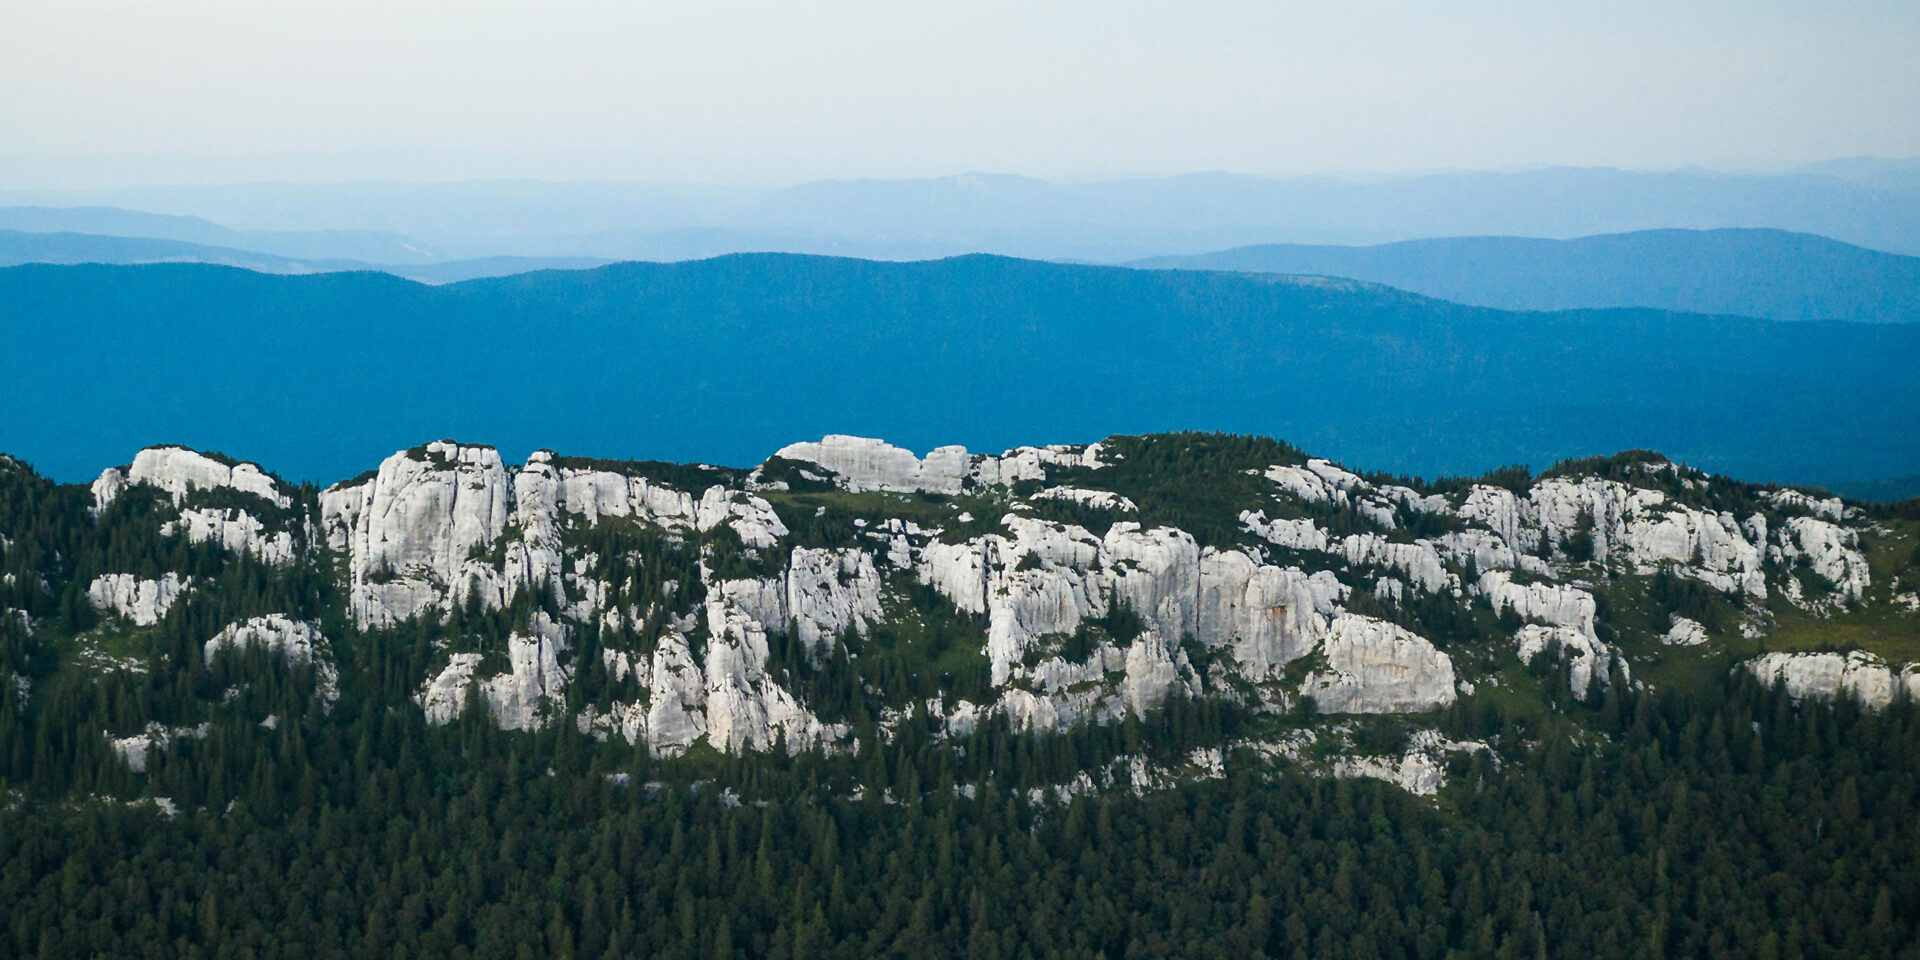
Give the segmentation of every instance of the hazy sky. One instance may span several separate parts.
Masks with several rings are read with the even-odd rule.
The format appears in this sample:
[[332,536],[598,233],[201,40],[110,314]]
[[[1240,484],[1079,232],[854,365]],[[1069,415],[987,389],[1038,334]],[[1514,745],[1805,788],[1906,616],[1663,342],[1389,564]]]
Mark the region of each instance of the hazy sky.
[[0,185],[11,187],[238,179],[460,178],[505,176],[787,180],[826,176],[905,176],[984,170],[1062,177],[1217,170],[1257,173],[1396,172],[1556,163],[1654,168],[1692,165],[1750,169],[1848,155],[1920,156],[1920,2],[1636,2],[1345,0],[1338,2],[887,2],[378,0],[0,0]]

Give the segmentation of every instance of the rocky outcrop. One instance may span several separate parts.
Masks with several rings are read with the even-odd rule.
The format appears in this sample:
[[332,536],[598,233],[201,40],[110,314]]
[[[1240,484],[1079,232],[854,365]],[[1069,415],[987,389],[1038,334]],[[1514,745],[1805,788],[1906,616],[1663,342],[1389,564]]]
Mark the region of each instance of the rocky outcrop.
[[[836,436],[788,447],[757,471],[672,467],[664,484],[640,464],[570,460],[542,450],[517,467],[488,447],[442,441],[392,455],[371,474],[323,491],[313,517],[258,468],[162,447],[95,481],[97,507],[144,483],[174,500],[160,531],[281,565],[339,572],[352,626],[371,632],[447,616],[439,663],[417,681],[417,703],[432,723],[452,722],[473,702],[500,726],[529,731],[558,721],[673,755],[703,741],[718,750],[855,749],[856,731],[808,703],[789,671],[860,662],[863,643],[911,636],[907,616],[973,632],[987,687],[969,699],[884,704],[874,734],[887,739],[920,710],[938,729],[959,737],[992,717],[1040,731],[1143,714],[1175,697],[1224,697],[1251,711],[1285,711],[1307,698],[1328,715],[1435,711],[1503,678],[1477,645],[1459,661],[1423,633],[1507,637],[1523,661],[1558,656],[1577,695],[1630,673],[1622,650],[1714,643],[1704,624],[1666,612],[1603,624],[1597,595],[1656,571],[1689,578],[1725,595],[1748,636],[1766,630],[1768,589],[1817,611],[1868,601],[1864,525],[1843,503],[1759,488],[1715,501],[1722,482],[1665,462],[1610,462],[1605,477],[1563,474],[1528,484],[1407,486],[1367,478],[1324,460],[1243,466],[1230,478],[1231,506],[1190,531],[1124,450],[1095,446],[1019,447],[994,457],[945,446],[922,457],[878,440]],[[339,679],[317,626],[281,616],[235,622],[207,642],[206,657],[255,645],[318,671],[330,699]],[[89,593],[97,608],[144,625],[159,622],[186,582],[102,576]],[[1768,667],[1799,691],[1896,689],[1909,674],[1838,659]],[[1403,757],[1349,757],[1345,775],[1380,776],[1420,793],[1434,789],[1442,754],[1418,750]],[[569,711],[575,684],[603,674],[616,682]],[[480,612],[506,610],[489,636],[459,636]],[[195,495],[216,488],[265,499],[205,503]],[[1485,600],[1501,625],[1468,608]]]
[[1708,639],[1705,627],[1697,621],[1676,614],[1672,616],[1669,630],[1661,637],[1662,641],[1670,645],[1687,646],[1696,646],[1705,643]]
[[1569,684],[1574,693],[1584,695],[1592,682],[1607,683],[1618,653],[1598,639],[1595,629],[1596,600],[1588,591],[1572,586],[1537,583],[1517,583],[1503,571],[1489,571],[1480,579],[1475,591],[1487,597],[1496,612],[1510,610],[1528,622],[1515,633],[1516,651],[1522,661],[1530,663],[1542,652],[1556,647],[1563,656],[1570,657]]
[[1048,465],[1100,468],[1100,444],[1093,444],[1083,448],[1063,445],[1015,448],[998,457],[970,454],[961,446],[939,447],[922,459],[910,451],[876,439],[831,434],[820,441],[789,444],[774,455],[779,458],[812,464],[824,469],[841,488],[853,492],[922,492],[951,495],[962,492],[968,485],[988,486],[1009,485],[1024,480],[1044,480]]
[[1256,682],[1272,679],[1288,664],[1309,653],[1327,634],[1350,590],[1328,571],[1309,574],[1297,568],[1282,568],[1265,564],[1241,551],[1209,551],[1202,557],[1196,626],[1200,637],[1210,645],[1227,647],[1241,676]]
[[1452,703],[1456,696],[1454,671],[1450,659],[1425,639],[1391,623],[1349,613],[1335,619],[1323,644],[1327,667],[1309,674],[1302,688],[1321,711],[1331,713],[1405,713],[1437,709]]
[[[1765,527],[1757,538],[1730,513],[1710,513],[1671,502],[1662,490],[1634,487],[1618,481],[1588,477],[1583,479],[1551,478],[1535,484],[1524,498],[1504,488],[1476,485],[1460,507],[1460,516],[1489,528],[1517,557],[1545,553],[1565,557],[1575,541],[1585,541],[1584,552],[1595,562],[1621,561],[1637,572],[1648,573],[1661,569],[1702,580],[1724,592],[1741,592],[1760,599],[1767,595],[1761,550]],[[1517,564],[1495,563],[1510,569]]]
[[1782,511],[1802,512],[1821,519],[1838,523],[1848,518],[1849,512],[1843,501],[1837,497],[1818,498],[1793,489],[1774,489],[1764,495],[1774,507]]
[[448,664],[426,682],[417,698],[430,723],[446,723],[458,718],[467,705],[471,690],[476,689],[502,729],[535,730],[544,725],[563,702],[572,670],[560,661],[568,649],[568,629],[543,612],[535,612],[523,629],[512,632],[507,641],[507,670],[487,676],[478,675],[486,660],[483,654],[469,651],[450,654]]
[[157,579],[140,579],[131,574],[109,574],[98,577],[90,584],[87,593],[89,603],[95,610],[123,617],[140,626],[150,626],[159,622],[191,582],[190,578],[183,579],[171,572]]
[[1849,653],[1768,653],[1748,662],[1746,667],[1763,683],[1783,683],[1788,694],[1797,701],[1808,697],[1830,701],[1844,692],[1871,709],[1885,709],[1897,694],[1920,699],[1920,664],[1909,664],[1896,669],[1877,656],[1861,651]]
[[1407,751],[1399,758],[1374,756],[1342,757],[1334,760],[1328,773],[1336,777],[1364,777],[1389,782],[1414,795],[1430,797],[1436,795],[1446,782],[1446,762],[1452,754],[1472,754],[1488,749],[1486,744],[1476,741],[1454,742],[1432,730],[1418,730],[1411,735]]
[[291,498],[281,490],[278,483],[256,465],[249,463],[229,464],[192,450],[179,447],[150,447],[139,452],[129,468],[109,468],[93,483],[94,511],[100,512],[128,486],[144,484],[163,490],[177,506],[194,490],[229,489],[258,496],[282,509],[291,506]]
[[1741,526],[1731,514],[1712,514],[1686,507],[1673,507],[1660,514],[1637,516],[1625,526],[1622,536],[1633,562],[1643,570],[1662,567],[1702,580],[1724,593],[1742,592],[1757,599],[1767,596],[1760,547],[1747,539]]
[[1031,500],[1057,500],[1097,509],[1128,513],[1137,512],[1137,505],[1130,499],[1108,491],[1068,487],[1056,487],[1041,490],[1032,496]]
[[715,748],[723,751],[766,750],[778,739],[791,751],[816,746],[844,735],[846,729],[823,724],[788,691],[765,672],[768,653],[766,628],[723,600],[707,605],[707,627],[711,638],[706,649],[704,680],[706,737]]
[[793,549],[787,569],[779,619],[755,618],[777,630],[790,623],[800,640],[811,650],[819,651],[837,635],[849,629],[863,635],[884,616],[881,604],[882,583],[871,554],[855,549],[830,550],[803,548]]
[[149,722],[141,733],[119,739],[107,733],[106,738],[110,746],[133,773],[146,773],[152,755],[158,751],[164,751],[175,740],[184,738],[203,739],[209,735],[210,726],[204,723],[194,726],[179,726],[171,727],[155,722]]
[[205,643],[203,651],[204,661],[210,664],[224,650],[243,650],[252,646],[262,647],[293,665],[312,666],[315,671],[318,697],[330,705],[339,697],[339,672],[329,655],[327,641],[316,624],[292,619],[279,613],[229,624]]
[[840,435],[830,435],[817,442],[795,443],[781,449],[775,456],[815,464],[831,472],[842,487],[853,492],[869,491],[959,493],[971,466],[965,447],[950,446],[934,450],[923,460],[911,452],[880,440]]
[[177,519],[163,523],[159,529],[163,535],[181,534],[194,543],[214,543],[234,553],[251,556],[270,566],[287,566],[293,562],[295,553],[294,539],[291,533],[285,530],[268,533],[264,523],[252,514],[243,510],[222,508],[201,508],[182,511]]
[[[1866,557],[1860,552],[1858,535],[1829,521],[1807,516],[1796,516],[1787,520],[1783,528],[1777,531],[1775,542],[1768,552],[1775,560],[1789,567],[1803,564],[1832,590],[1834,597],[1843,603],[1859,600],[1872,581]],[[1794,602],[1808,605],[1797,579],[1788,579],[1788,595]]]
[[329,545],[349,557],[349,612],[361,627],[393,625],[441,602],[462,602],[469,591],[498,603],[502,579],[485,557],[506,529],[511,509],[510,486],[503,462],[494,448],[438,442],[426,445],[420,455],[399,452],[384,461],[373,479],[348,488],[332,487],[321,495],[322,522]]
[[536,453],[524,467],[510,473],[495,449],[441,441],[390,456],[371,480],[329,488],[321,494],[321,524],[328,547],[349,558],[349,611],[361,627],[392,626],[428,610],[475,600],[486,610],[502,606],[521,589],[557,586],[564,595],[562,525],[624,516],[674,530],[705,532],[727,525],[749,549],[770,547],[788,532],[766,500],[716,484],[698,498],[639,477],[606,471],[556,468],[551,453]]

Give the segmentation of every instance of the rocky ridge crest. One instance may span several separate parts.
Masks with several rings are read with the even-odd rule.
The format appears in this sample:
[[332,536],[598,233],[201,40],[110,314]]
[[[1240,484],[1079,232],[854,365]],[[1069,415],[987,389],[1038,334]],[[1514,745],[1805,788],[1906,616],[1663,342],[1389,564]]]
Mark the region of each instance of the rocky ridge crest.
[[[1638,654],[1765,640],[1783,616],[1814,621],[1882,602],[1867,543],[1888,533],[1842,500],[1735,483],[1645,455],[1571,464],[1523,482],[1416,482],[1360,475],[1281,445],[1189,437],[1116,438],[1084,446],[1023,447],[993,456],[945,446],[923,457],[877,440],[836,436],[789,446],[752,471],[584,461],[543,451],[511,466],[491,447],[442,441],[394,454],[368,474],[309,495],[258,469],[174,447],[150,448],[92,484],[94,514],[144,486],[173,508],[159,531],[279,567],[317,563],[338,580],[345,628],[369,637],[439,623],[435,663],[419,680],[415,701],[432,723],[484,708],[502,728],[529,730],[560,722],[672,756],[703,742],[720,751],[857,749],[864,723],[879,731],[917,712],[959,736],[992,719],[1040,732],[1146,714],[1174,698],[1216,698],[1256,714],[1427,714],[1510,680],[1504,660],[1543,668],[1575,697],[1643,679]],[[1768,652],[1746,668],[1800,697],[1851,693],[1873,707],[1920,687],[1914,666],[1890,666],[1866,654]],[[235,622],[206,640],[206,658],[256,645],[319,673],[330,704],[343,684],[320,623],[279,613]],[[150,627],[199,585],[171,571],[158,579],[102,573],[86,593],[101,614]],[[1437,747],[1419,755],[1335,764],[1335,772],[1405,778],[1430,793]],[[1620,598],[1659,593],[1670,608],[1624,617]],[[456,625],[501,616],[511,628],[489,637]],[[868,667],[902,673],[877,683]]]

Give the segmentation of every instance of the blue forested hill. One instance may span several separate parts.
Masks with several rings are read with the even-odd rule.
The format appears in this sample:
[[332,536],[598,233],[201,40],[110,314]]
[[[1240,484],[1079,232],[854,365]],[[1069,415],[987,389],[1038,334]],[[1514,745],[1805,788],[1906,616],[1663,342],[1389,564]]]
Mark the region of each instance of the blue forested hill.
[[1192,256],[1161,257],[1135,262],[1135,266],[1330,275],[1365,280],[1459,302],[1523,311],[1632,306],[1788,320],[1837,319],[1877,322],[1920,322],[1920,258],[1872,250],[1809,234],[1767,229],[1719,229],[1715,230],[1654,230],[1561,240],[1508,237],[1461,237],[1418,240],[1372,246],[1257,245]]
[[1640,447],[1748,479],[1849,481],[1920,473],[1920,325],[1790,323],[1636,310],[1519,313],[1467,307],[1361,283],[1056,264],[981,256],[907,264],[787,255],[739,255],[679,264],[619,264],[589,271],[545,272],[431,287],[372,272],[283,277],[212,265],[26,266],[0,270],[0,328],[10,359],[0,385],[0,447],[63,479],[81,479],[153,442],[179,442],[266,462],[293,477],[331,482],[394,450],[442,435],[496,443],[512,458],[544,445],[575,454],[752,463],[789,441],[838,432],[878,435],[921,450],[949,442],[992,451],[1017,443],[1188,428],[1267,433],[1371,467],[1433,475]]

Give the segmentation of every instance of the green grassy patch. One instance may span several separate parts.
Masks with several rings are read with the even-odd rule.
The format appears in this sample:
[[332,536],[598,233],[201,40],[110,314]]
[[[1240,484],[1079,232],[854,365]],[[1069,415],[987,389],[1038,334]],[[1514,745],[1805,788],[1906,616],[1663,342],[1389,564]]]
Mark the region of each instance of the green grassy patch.
[[159,627],[140,628],[110,619],[98,628],[61,640],[62,659],[93,669],[111,664],[138,664],[144,668],[151,668],[157,660],[164,656],[164,644]]
[[1794,606],[1776,591],[1768,602],[1776,623],[1763,642],[1767,650],[1862,649],[1896,663],[1920,661],[1920,613],[1906,611],[1892,603],[1893,581],[1898,578],[1900,592],[1920,591],[1920,567],[1914,563],[1914,552],[1920,539],[1920,525],[1902,518],[1885,521],[1886,534],[1864,534],[1862,547],[1869,564],[1871,582],[1863,602],[1850,604],[1848,609],[1822,617]]

